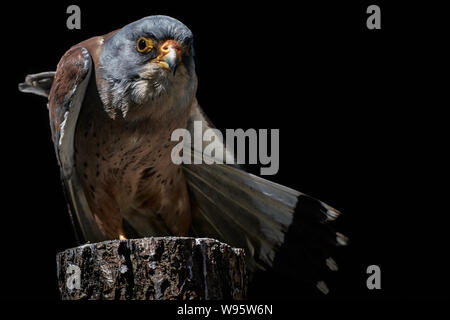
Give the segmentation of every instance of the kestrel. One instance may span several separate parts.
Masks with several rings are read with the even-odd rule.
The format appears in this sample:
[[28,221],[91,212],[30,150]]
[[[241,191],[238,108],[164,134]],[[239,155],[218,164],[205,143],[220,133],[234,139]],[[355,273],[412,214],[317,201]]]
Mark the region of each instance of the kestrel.
[[[303,229],[313,231],[328,228],[325,222],[333,220],[339,215],[338,211],[323,203],[294,190],[248,173],[238,167],[224,164],[204,164],[176,165],[171,160],[171,150],[177,142],[171,141],[171,133],[178,128],[191,129],[194,121],[202,121],[203,128],[213,128],[196,100],[197,80],[195,68],[192,32],[182,22],[167,16],[149,16],[110,33],[88,39],[70,48],[59,61],[56,71],[27,76],[25,83],[19,85],[20,90],[47,96],[52,136],[71,215],[80,241],[99,241],[109,239],[164,235],[210,237],[246,249],[249,270],[265,270],[272,265],[278,248],[283,244],[286,233],[293,221],[294,215],[300,219]],[[339,233],[319,231],[320,242],[332,246],[345,245],[347,239]],[[317,261],[332,270],[338,269],[332,257],[312,254]],[[318,244],[312,239],[305,242],[305,250],[312,249]],[[318,288],[325,292],[329,289],[321,282],[317,282]]]

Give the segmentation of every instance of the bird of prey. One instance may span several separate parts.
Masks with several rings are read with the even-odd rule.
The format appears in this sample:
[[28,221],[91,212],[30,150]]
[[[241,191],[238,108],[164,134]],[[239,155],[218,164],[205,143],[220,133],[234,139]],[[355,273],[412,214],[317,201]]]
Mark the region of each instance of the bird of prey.
[[[336,219],[339,214],[337,210],[320,201],[294,190],[248,173],[239,167],[225,164],[174,164],[171,160],[171,151],[177,142],[171,141],[171,133],[178,128],[192,129],[194,121],[201,121],[204,129],[214,128],[201,109],[196,99],[197,81],[194,59],[193,34],[182,22],[167,16],[149,16],[102,36],[93,37],[71,47],[61,59],[55,72],[47,72],[27,76],[25,82],[19,85],[19,90],[47,97],[52,137],[71,216],[80,242],[124,238],[173,235],[182,236],[211,237],[246,250],[249,271],[266,270],[272,267],[277,251],[285,240],[285,234],[292,225],[295,217],[298,221],[302,250],[310,251],[310,265],[319,265],[334,271],[338,267],[331,256],[333,247],[347,244],[347,238],[329,227],[327,222]],[[315,284],[321,291],[328,292],[326,285],[317,277]]]

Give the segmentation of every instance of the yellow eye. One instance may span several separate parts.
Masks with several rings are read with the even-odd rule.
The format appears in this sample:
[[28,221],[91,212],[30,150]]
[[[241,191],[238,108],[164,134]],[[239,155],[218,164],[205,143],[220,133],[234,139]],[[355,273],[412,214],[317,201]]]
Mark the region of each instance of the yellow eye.
[[140,37],[142,38],[139,38],[136,45],[137,47],[138,52],[143,53],[148,53],[152,50],[153,46],[152,40],[148,38]]

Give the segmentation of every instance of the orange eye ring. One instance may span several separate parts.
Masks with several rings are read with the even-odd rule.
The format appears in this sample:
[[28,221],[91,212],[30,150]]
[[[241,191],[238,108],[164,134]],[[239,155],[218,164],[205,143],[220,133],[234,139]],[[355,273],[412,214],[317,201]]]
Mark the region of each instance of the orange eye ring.
[[146,54],[150,52],[153,48],[153,43],[151,39],[149,38],[141,37],[137,40],[136,47],[138,52]]

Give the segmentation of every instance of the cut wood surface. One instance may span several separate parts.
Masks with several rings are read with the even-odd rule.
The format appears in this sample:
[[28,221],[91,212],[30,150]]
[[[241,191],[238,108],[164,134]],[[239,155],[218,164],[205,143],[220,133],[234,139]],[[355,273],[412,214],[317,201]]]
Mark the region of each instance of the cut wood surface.
[[244,250],[233,248],[214,239],[204,238],[176,237],[155,237],[149,238],[107,241],[84,245],[66,250],[57,254],[57,272],[59,289],[63,300],[91,299],[149,300],[170,299],[245,299],[247,292],[247,279]]

